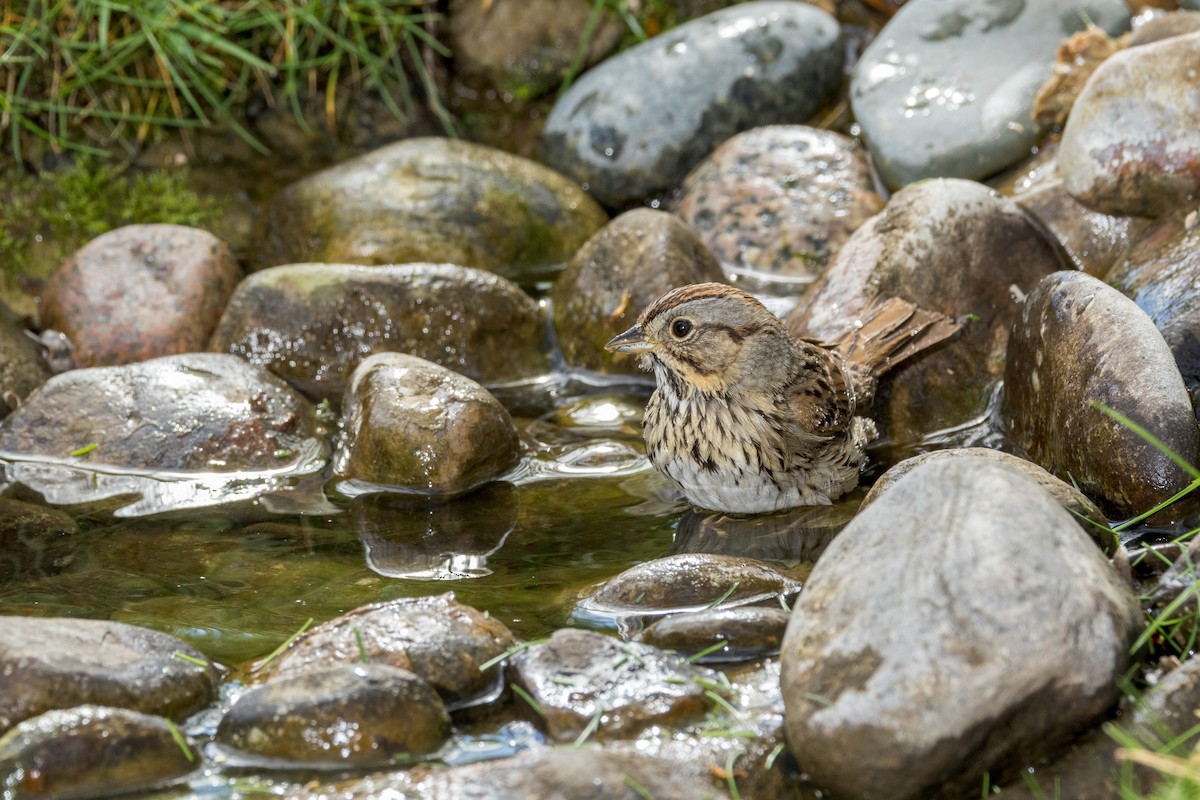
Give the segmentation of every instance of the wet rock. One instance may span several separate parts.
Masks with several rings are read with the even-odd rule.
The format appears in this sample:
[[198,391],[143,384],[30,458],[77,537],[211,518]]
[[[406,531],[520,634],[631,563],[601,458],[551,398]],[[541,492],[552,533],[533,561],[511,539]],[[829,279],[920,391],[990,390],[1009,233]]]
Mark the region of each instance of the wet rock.
[[1169,349],[1147,316],[1130,300],[1095,278],[1076,272],[1059,272],[1044,279],[1027,297],[1010,339],[1005,374],[1003,413],[1012,440],[1036,462],[1058,476],[1073,482],[1114,516],[1130,516],[1145,511],[1187,485],[1191,478],[1161,451],[1092,405],[1099,402],[1145,427],[1190,464],[1200,459],[1200,437],[1188,394]]
[[[1146,608],[1156,617],[1161,616],[1168,607],[1172,609],[1170,613],[1171,619],[1180,620],[1179,624],[1166,627],[1163,631],[1163,637],[1174,639],[1184,653],[1188,648],[1187,643],[1190,637],[1196,635],[1196,626],[1193,620],[1198,604],[1196,596],[1196,584],[1200,577],[1198,570],[1200,555],[1200,540],[1192,539],[1183,551],[1158,578],[1151,590],[1144,595]],[[1166,555],[1160,551],[1157,555],[1162,558]]]
[[174,354],[203,351],[242,273],[226,244],[206,231],[172,224],[129,225],[98,236],[68,258],[47,282],[41,299],[40,318],[42,326],[64,332],[74,345],[76,363],[83,367],[125,364]]
[[16,409],[26,397],[50,377],[51,371],[34,340],[29,334],[24,324],[15,314],[0,302],[0,419]]
[[1170,348],[1191,397],[1194,409],[1200,407],[1200,223],[1192,216],[1190,224],[1175,214],[1146,233],[1134,246],[1127,259],[1118,264],[1104,277],[1105,281],[1132,299],[1150,318]]
[[518,493],[513,485],[505,482],[494,482],[468,496],[448,503],[429,503],[387,493],[370,494],[354,498],[353,513],[365,553],[366,563],[376,573],[389,577],[444,580],[483,577],[493,572],[487,565],[489,557],[502,547],[508,535],[516,526],[518,510]]
[[874,181],[865,152],[850,138],[834,132],[801,126],[766,126],[738,134],[721,145],[684,179],[674,211],[698,233],[725,268],[762,276],[801,280],[814,278],[855,229],[885,205],[874,189]]
[[762,1],[741,4],[687,23],[603,62],[580,78],[555,104],[542,135],[545,161],[588,187],[593,196],[610,207],[625,207],[671,188],[716,145],[740,131],[763,125],[803,122],[838,84],[843,60],[839,26],[832,16],[804,4]]
[[49,457],[86,465],[109,465],[142,469],[202,471],[279,470],[297,462],[302,455],[322,450],[313,407],[284,382],[260,368],[227,354],[191,353],[120,366],[74,370],[53,377],[0,426],[0,450],[12,454]]
[[581,61],[573,67],[578,70],[587,69],[613,50],[621,39],[623,27],[616,15],[607,7],[601,10],[591,29],[588,25],[592,5],[584,0],[504,0],[488,5],[472,0],[456,0],[451,3],[447,23],[448,43],[458,72],[479,75],[501,92],[519,100],[536,98],[554,89],[569,74],[581,45],[587,45]]
[[671,554],[688,553],[704,553],[788,563],[814,563],[830,542],[853,519],[865,490],[859,489],[827,506],[807,506],[775,513],[740,517],[688,508],[679,519],[670,549]]
[[542,319],[534,301],[510,282],[489,273],[448,264],[412,264],[400,266],[368,267],[344,264],[294,264],[254,273],[240,284],[211,340],[210,349],[233,353],[267,368],[313,397],[341,397],[353,369],[373,352],[403,352],[422,357],[484,383],[509,381],[536,375],[548,367]]
[[1066,191],[1060,180],[1054,180],[1017,197],[1016,201],[1056,237],[1073,266],[1097,277],[1102,277],[1127,254],[1131,240],[1142,225],[1142,220],[1127,216],[1114,216],[1094,211],[1076,200]]
[[1181,10],[1157,14],[1141,21],[1131,33],[1129,41],[1129,46],[1138,46],[1148,44],[1170,38],[1200,31],[1200,14],[1195,11]]
[[832,342],[874,297],[898,296],[966,323],[955,338],[891,370],[881,382],[871,414],[880,426],[881,439],[876,446],[892,445],[899,453],[880,451],[886,462],[907,454],[930,434],[976,420],[985,412],[1003,370],[1008,331],[1020,307],[1013,294],[1028,291],[1044,276],[1064,265],[1059,250],[1014,202],[998,197],[978,183],[951,179],[931,181],[908,187],[894,195],[884,210],[857,230],[785,320],[794,334]]
[[670,616],[653,623],[639,634],[638,640],[662,649],[678,652],[691,656],[705,651],[694,663],[711,663],[744,661],[777,654],[790,616],[789,612],[781,608],[757,607],[714,609]]
[[48,576],[59,573],[74,560],[80,529],[72,517],[60,511],[7,498],[0,498],[0,584],[18,577]]
[[507,669],[510,682],[524,690],[538,705],[540,719],[552,741],[568,742],[581,738],[630,738],[652,726],[676,727],[703,715],[710,703],[701,681],[715,679],[715,672],[689,664],[682,658],[643,644],[623,642],[593,631],[560,628],[548,641],[530,646],[511,657]]
[[242,694],[222,719],[216,734],[217,742],[246,754],[291,762],[318,762],[352,764],[358,766],[391,764],[396,757],[429,754],[441,746],[449,732],[450,720],[439,696],[427,682],[406,670],[381,664],[336,665],[278,678]]
[[394,792],[427,800],[450,798],[457,800],[533,800],[555,798],[586,798],[590,800],[627,800],[632,797],[652,797],[656,800],[695,800],[702,798],[721,800],[729,795],[709,781],[682,773],[671,761],[639,754],[613,753],[594,747],[534,750],[510,758],[422,772],[414,776],[398,773],[387,776],[365,778],[344,795],[349,799],[382,797]]
[[564,263],[606,219],[605,213],[570,180],[535,162],[486,146],[444,138],[412,138],[389,145],[301,180],[278,193],[263,210],[256,239],[259,244],[254,261],[258,268],[309,261],[362,264],[402,264],[410,262],[447,262],[497,271],[512,277],[536,275]]
[[1035,482],[1078,520],[1081,528],[1110,557],[1118,544],[1104,515],[1090,499],[1075,487],[1057,478],[1033,462],[1013,455],[989,448],[957,448],[928,452],[905,460],[886,471],[875,483],[863,501],[861,508],[866,508],[910,472],[928,462],[950,461],[961,462],[961,469],[969,470],[984,462],[994,463],[1021,474]]
[[1001,464],[977,460],[942,460],[918,466],[857,516],[815,565],[784,638],[781,677],[789,745],[801,768],[833,795],[871,798],[960,797],[977,791],[984,771],[999,780],[1061,746],[1115,703],[1130,644],[1143,625],[1137,603],[1099,550],[1084,536],[1070,514],[1034,482]]
[[215,694],[217,673],[213,666],[204,667],[176,656],[176,652],[204,662],[204,656],[183,641],[161,633],[120,623],[95,620],[0,616],[0,733],[31,717],[53,709],[89,704],[113,706],[176,718],[187,715],[206,704]]
[[354,371],[343,402],[343,434],[333,460],[334,474],[359,486],[386,487],[424,495],[454,497],[473,490],[515,466],[520,451],[515,428],[507,410],[484,387],[448,369],[416,357],[398,353],[378,353],[365,359]]
[[693,611],[716,606],[729,607],[753,604],[795,594],[801,589],[801,583],[773,565],[747,558],[689,553],[669,556],[639,564],[610,579],[591,596],[580,602],[580,608],[590,613],[616,616],[658,615],[682,611]]
[[1058,163],[1066,190],[1082,202],[1103,213],[1156,216],[1193,200],[1200,191],[1200,88],[1195,76],[1200,72],[1200,32],[1122,51],[1109,58],[1097,69],[1077,100],[1063,133]]
[[665,292],[677,286],[708,281],[725,281],[725,275],[715,258],[692,229],[668,213],[650,209],[635,209],[619,216],[592,237],[573,258],[555,284],[552,295],[554,307],[554,325],[564,357],[569,365],[605,372],[631,374],[640,372],[634,359],[605,352],[603,344],[632,325],[642,311]]
[[1090,0],[1066,7],[1052,0],[963,4],[955,0],[913,0],[884,27],[855,67],[850,90],[850,104],[884,181],[893,188],[931,177],[985,178],[1026,155],[1042,133],[1030,116],[1031,99],[1048,76],[1059,40],[1092,23],[1113,35],[1129,28],[1129,12],[1122,0]]
[[198,752],[185,740],[180,742],[165,719],[125,709],[83,704],[76,708],[50,711],[22,722],[0,738],[0,786],[5,787],[5,797],[36,798],[101,797],[164,786],[195,771],[198,765]]
[[359,664],[365,651],[367,663],[382,663],[410,671],[430,683],[452,710],[490,688],[497,673],[494,667],[481,671],[480,666],[499,655],[516,642],[513,635],[501,622],[455,600],[453,592],[440,595],[391,601],[362,607],[317,626],[296,639],[278,657],[262,668],[261,674],[272,679],[339,664]]

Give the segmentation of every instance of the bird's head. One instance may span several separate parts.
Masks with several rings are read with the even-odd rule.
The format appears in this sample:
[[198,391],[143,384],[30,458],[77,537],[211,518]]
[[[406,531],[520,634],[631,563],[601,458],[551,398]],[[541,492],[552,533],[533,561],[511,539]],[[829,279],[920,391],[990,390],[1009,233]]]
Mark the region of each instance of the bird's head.
[[777,317],[751,295],[725,284],[705,283],[677,288],[660,297],[641,314],[636,324],[607,343],[605,347],[608,351],[638,354],[643,369],[654,369],[659,377],[676,377],[689,387],[707,394],[715,394],[737,384],[751,389],[777,382],[780,370],[790,368],[795,342]]

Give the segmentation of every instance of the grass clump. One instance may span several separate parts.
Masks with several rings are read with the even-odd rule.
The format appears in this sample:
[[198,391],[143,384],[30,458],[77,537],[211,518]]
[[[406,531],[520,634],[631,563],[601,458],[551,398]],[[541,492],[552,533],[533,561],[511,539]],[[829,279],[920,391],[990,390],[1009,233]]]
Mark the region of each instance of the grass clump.
[[249,2],[195,2],[191,0],[141,0],[132,4],[108,0],[0,0],[0,134],[4,148],[18,161],[29,139],[40,140],[56,151],[70,150],[104,154],[114,143],[132,151],[160,127],[183,128],[227,124],[256,147],[266,150],[241,123],[247,104],[254,99],[291,106],[302,126],[301,94],[323,98],[327,118],[335,118],[339,88],[372,91],[401,118],[414,109],[414,90],[419,86],[435,111],[449,125],[428,67],[430,53],[449,55],[426,28],[436,19],[434,0],[256,0]]

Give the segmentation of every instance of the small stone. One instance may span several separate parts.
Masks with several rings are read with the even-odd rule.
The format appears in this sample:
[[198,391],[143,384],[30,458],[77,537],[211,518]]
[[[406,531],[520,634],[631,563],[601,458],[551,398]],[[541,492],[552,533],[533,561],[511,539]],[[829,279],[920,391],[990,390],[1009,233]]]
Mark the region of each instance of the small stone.
[[555,284],[552,295],[555,328],[563,355],[569,365],[610,373],[633,374],[640,372],[633,358],[606,352],[603,344],[632,325],[642,311],[666,291],[681,285],[711,281],[724,282],[725,275],[717,261],[691,228],[668,213],[649,209],[635,209],[619,216],[589,239],[573,258]]
[[666,617],[652,624],[639,634],[638,640],[662,649],[678,652],[691,656],[702,653],[694,662],[702,664],[743,661],[777,655],[790,616],[789,612],[781,608],[757,607],[704,610]]
[[48,280],[40,303],[41,326],[64,332],[74,345],[76,363],[83,367],[125,364],[164,356],[203,350],[243,272],[225,243],[206,231],[177,225],[153,224],[125,226],[101,235],[73,254]]
[[1104,413],[1096,404],[1105,405],[1144,427],[1190,464],[1200,459],[1200,437],[1190,399],[1169,348],[1148,317],[1133,302],[1099,280],[1079,272],[1059,272],[1047,277],[1025,299],[1023,310],[1012,331],[1006,363],[1002,412],[1013,442],[1045,469],[1076,484],[1115,518],[1132,516],[1147,510],[1186,486],[1191,478],[1168,455]]
[[38,505],[0,497],[0,584],[18,577],[27,578],[57,574],[71,564],[75,557],[75,549],[79,542],[80,528],[71,516],[63,512]]
[[0,738],[0,782],[5,797],[34,798],[103,797],[165,786],[195,771],[199,765],[199,751],[163,718],[125,709],[93,705],[81,705],[74,708],[50,711],[22,722]]
[[344,764],[359,766],[392,764],[397,757],[406,758],[427,754],[439,748],[449,734],[450,720],[439,696],[427,682],[408,671],[381,664],[337,665],[277,678],[243,693],[221,720],[215,741],[246,754],[291,762]]
[[6,306],[0,303],[0,419],[16,409],[31,392],[43,384],[51,375],[51,371],[37,344],[22,321]]

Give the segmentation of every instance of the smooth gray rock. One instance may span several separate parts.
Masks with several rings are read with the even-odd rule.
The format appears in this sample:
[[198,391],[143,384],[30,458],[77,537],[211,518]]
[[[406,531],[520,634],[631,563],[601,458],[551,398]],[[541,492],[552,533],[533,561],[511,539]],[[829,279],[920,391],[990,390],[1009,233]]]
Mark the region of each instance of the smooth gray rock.
[[1105,213],[1157,216],[1195,200],[1200,190],[1200,60],[1200,33],[1192,33],[1121,51],[1103,62],[1085,85],[1064,128],[1059,153],[1059,168],[1067,191],[1088,206]]
[[1049,75],[1060,40],[1092,23],[1114,35],[1129,28],[1129,10],[1121,0],[1087,0],[1066,4],[1053,0],[910,0],[881,30],[855,67],[850,92],[851,106],[884,181],[894,189],[930,177],[984,178],[1023,158],[1042,132],[1030,117],[1032,98]]
[[1061,747],[1115,703],[1131,643],[1144,625],[1139,606],[1116,572],[1064,508],[1034,482],[998,462],[964,459],[929,462],[911,471],[862,513],[840,534],[814,568],[794,612],[783,644],[781,680],[789,745],[802,770],[835,796],[896,800],[962,797],[977,791],[984,771],[998,779]]
[[1190,464],[1200,460],[1200,439],[1190,398],[1170,350],[1146,313],[1117,290],[1083,273],[1063,271],[1047,277],[1027,296],[1010,338],[1005,368],[1002,413],[1012,441],[1036,462],[1064,480],[1071,480],[1113,517],[1133,516],[1149,509],[1186,486],[1192,480],[1167,454],[1103,413],[1095,404],[1105,405],[1142,426]]
[[365,359],[353,372],[343,403],[343,431],[333,462],[334,475],[361,485],[391,487],[428,496],[453,497],[474,490],[517,464],[520,446],[511,416],[498,400],[475,381],[424,359],[400,353],[378,353]]
[[718,11],[657,36],[608,60],[584,74],[554,106],[543,132],[544,161],[585,185],[590,193],[608,207],[626,207],[674,187],[694,165],[724,140],[741,131],[761,125],[804,122],[839,83],[844,55],[837,20],[820,10],[802,3],[759,0]]

